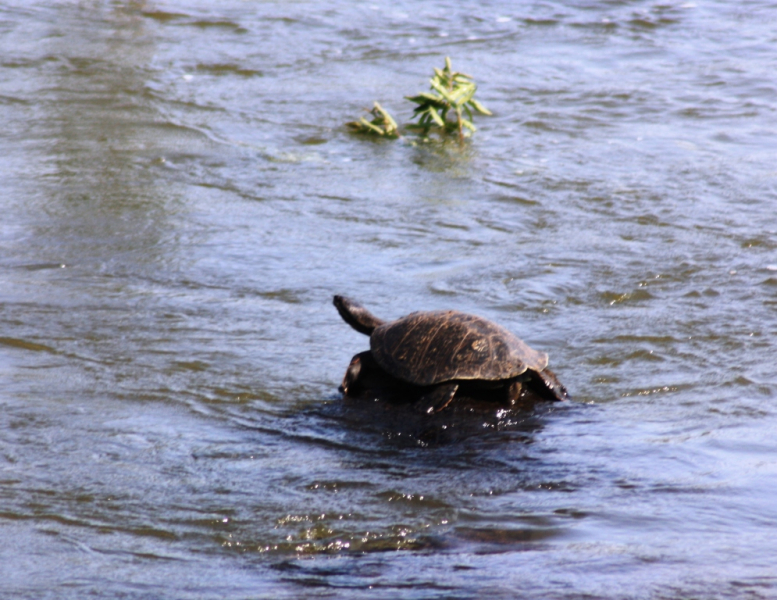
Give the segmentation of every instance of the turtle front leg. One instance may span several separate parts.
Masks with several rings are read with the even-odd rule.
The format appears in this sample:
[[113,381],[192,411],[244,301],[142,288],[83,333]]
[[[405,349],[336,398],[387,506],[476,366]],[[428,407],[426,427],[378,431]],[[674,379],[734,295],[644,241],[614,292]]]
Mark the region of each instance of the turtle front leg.
[[522,380],[518,379],[512,381],[505,386],[506,399],[508,405],[512,406],[518,403],[523,389],[523,384]]
[[448,382],[438,385],[429,392],[420,397],[415,403],[415,408],[421,412],[430,415],[439,412],[448,406],[453,399],[459,387],[458,382]]

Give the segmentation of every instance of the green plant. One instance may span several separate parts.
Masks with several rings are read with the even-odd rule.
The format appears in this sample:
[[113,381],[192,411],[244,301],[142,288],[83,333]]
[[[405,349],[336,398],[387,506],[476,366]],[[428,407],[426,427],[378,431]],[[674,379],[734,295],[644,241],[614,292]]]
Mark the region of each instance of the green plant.
[[387,111],[381,107],[382,106],[376,101],[370,113],[374,118],[369,122],[364,116],[358,121],[346,123],[346,125],[357,132],[364,133],[374,134],[391,138],[396,138],[400,137],[397,125],[395,121]]
[[[419,119],[418,123],[412,123],[408,127],[422,131],[425,136],[433,127],[439,127],[441,131],[448,133],[456,131],[461,141],[464,137],[464,128],[476,131],[473,121],[473,111],[485,115],[492,115],[490,111],[473,97],[478,88],[470,75],[453,71],[450,58],[446,56],[444,69],[434,68],[435,74],[430,81],[432,91],[405,97],[416,104],[413,117]],[[373,108],[369,112],[373,117],[370,121],[366,117],[345,124],[355,132],[393,138],[401,137],[396,122],[390,114],[376,101]]]
[[[419,122],[410,126],[426,133],[435,125],[445,131],[457,131],[460,139],[464,138],[464,126],[474,133],[476,129],[473,123],[473,110],[484,115],[492,115],[490,111],[473,97],[477,88],[471,76],[458,72],[452,71],[450,58],[446,56],[444,69],[434,68],[435,74],[430,81],[432,91],[405,97],[409,100],[417,104],[414,110],[414,118],[420,117]],[[453,113],[453,120],[448,119],[449,113]],[[463,117],[464,112],[468,118]]]

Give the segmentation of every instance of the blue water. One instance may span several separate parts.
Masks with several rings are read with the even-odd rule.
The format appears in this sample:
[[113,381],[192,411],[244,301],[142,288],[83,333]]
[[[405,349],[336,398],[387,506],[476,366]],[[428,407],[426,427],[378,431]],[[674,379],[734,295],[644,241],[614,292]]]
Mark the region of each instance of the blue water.
[[[763,2],[408,3],[226,2],[5,3],[0,9],[0,175],[0,598],[653,598],[777,598],[776,546],[777,253],[775,83],[777,6]],[[367,348],[367,340],[340,320],[330,301],[334,293],[350,294],[386,320],[420,309],[454,308],[492,318],[547,354],[575,401],[459,422],[432,440],[403,416],[344,403],[336,389],[352,355]],[[378,101],[404,126],[413,112],[404,96],[423,91],[446,56],[479,84],[477,96],[495,115],[475,118],[479,130],[464,143],[411,134],[391,142],[352,135],[345,126]]]

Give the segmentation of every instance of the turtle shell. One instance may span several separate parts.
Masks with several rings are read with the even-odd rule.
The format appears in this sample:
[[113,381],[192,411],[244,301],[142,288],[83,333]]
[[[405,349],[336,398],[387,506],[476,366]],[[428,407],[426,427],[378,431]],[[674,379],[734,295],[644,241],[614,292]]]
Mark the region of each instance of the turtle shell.
[[548,364],[548,355],[534,350],[505,328],[483,318],[455,311],[430,311],[412,313],[395,321],[383,324],[374,330],[370,339],[371,353],[380,366],[392,376],[416,385],[432,385],[451,380],[500,380],[513,378],[528,370],[543,371]]

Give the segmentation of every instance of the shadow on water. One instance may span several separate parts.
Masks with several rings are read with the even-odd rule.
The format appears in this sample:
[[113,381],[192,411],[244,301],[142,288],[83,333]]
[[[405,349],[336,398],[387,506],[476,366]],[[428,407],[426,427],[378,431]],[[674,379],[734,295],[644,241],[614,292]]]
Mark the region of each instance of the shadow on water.
[[414,164],[423,169],[433,173],[443,173],[450,177],[457,179],[464,179],[472,175],[474,164],[478,157],[477,150],[473,145],[474,141],[468,138],[462,141],[454,138],[447,138],[437,139],[433,137],[428,138],[420,135],[413,135],[410,139],[413,149],[410,158]]
[[567,523],[576,516],[538,511],[530,507],[517,511],[499,501],[516,494],[564,493],[575,488],[553,461],[543,460],[542,451],[531,448],[553,414],[576,408],[541,402],[532,410],[477,406],[465,401],[432,417],[418,414],[411,407],[376,401],[349,401],[338,397],[285,415],[244,415],[238,419],[241,427],[265,440],[261,445],[294,452],[298,462],[284,464],[282,493],[268,480],[264,505],[277,503],[281,506],[291,498],[296,509],[277,515],[272,528],[259,531],[254,526],[236,527],[218,538],[224,550],[270,558],[270,565],[302,585],[330,585],[341,569],[337,565],[301,562],[296,559],[320,555],[361,556],[399,550],[425,553],[452,552],[500,553],[526,549],[567,534]]
[[500,403],[467,399],[457,399],[446,409],[432,415],[422,414],[413,404],[399,403],[380,398],[358,399],[345,398],[337,409],[337,417],[345,426],[370,436],[377,435],[400,447],[431,447],[460,443],[472,438],[482,437],[494,432],[501,432],[509,439],[529,442],[532,434],[542,429],[541,415],[553,410],[553,403],[541,403],[537,408],[511,407]]
[[[307,445],[309,455],[332,453],[342,469],[328,469],[322,478],[305,485],[309,510],[303,514],[289,514],[277,521],[273,534],[259,543],[246,531],[239,547],[232,547],[257,561],[261,555],[280,580],[303,588],[338,590],[392,590],[437,596],[458,588],[460,594],[470,586],[471,557],[546,550],[553,542],[573,537],[576,525],[587,516],[583,511],[541,508],[542,496],[571,493],[577,487],[555,460],[532,446],[555,414],[574,413],[583,407],[557,403],[540,403],[532,410],[489,408],[464,402],[431,418],[414,412],[411,407],[381,402],[348,401],[339,397],[289,416],[283,428],[294,434],[294,445]],[[409,575],[405,580],[394,571],[406,564],[430,563],[449,564],[452,559],[456,566],[448,579]],[[322,507],[321,495],[329,499]]]

